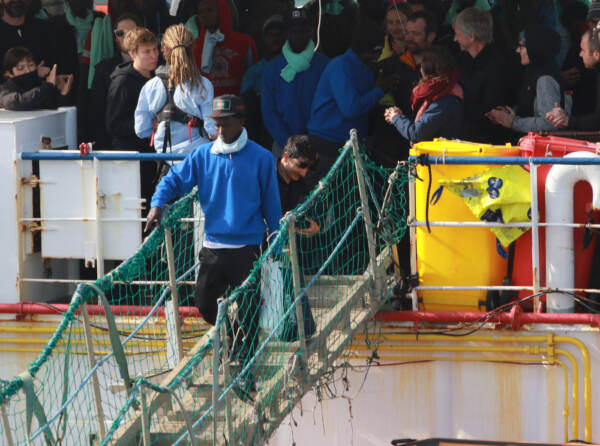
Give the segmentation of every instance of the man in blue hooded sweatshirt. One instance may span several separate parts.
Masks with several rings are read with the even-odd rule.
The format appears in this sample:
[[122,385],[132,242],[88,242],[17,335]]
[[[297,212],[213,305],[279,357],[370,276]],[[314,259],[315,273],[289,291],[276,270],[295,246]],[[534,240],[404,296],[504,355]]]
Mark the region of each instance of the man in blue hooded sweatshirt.
[[367,138],[368,116],[369,112],[392,87],[396,79],[395,75],[375,77],[375,67],[383,47],[384,35],[381,27],[368,18],[361,18],[354,31],[351,46],[344,54],[331,60],[325,69],[320,79],[313,99],[308,129],[319,154],[320,161],[309,181],[314,184],[326,174],[338,155],[338,150],[349,137],[349,130],[356,128],[361,138]]
[[[198,197],[205,216],[205,241],[199,255],[200,265],[197,276],[195,299],[196,305],[205,320],[214,326],[217,315],[217,301],[226,291],[239,285],[248,276],[253,264],[258,258],[266,230],[270,232],[277,230],[282,215],[275,162],[269,151],[247,138],[247,133],[244,127],[244,106],[241,98],[234,95],[224,95],[214,99],[212,116],[218,135],[217,141],[197,146],[183,162],[173,166],[158,185],[152,198],[151,209],[147,217],[146,232],[154,225],[159,225],[163,206],[175,198],[189,192],[194,186],[198,186]],[[244,351],[244,358],[237,352],[241,359],[249,360],[253,355],[257,344],[260,294],[255,292],[244,292],[238,303],[238,314]],[[250,376],[244,390],[249,391],[254,385]]]
[[262,80],[261,107],[264,121],[267,128],[274,140],[273,149],[273,154],[276,159],[281,157],[284,146],[292,135],[307,133],[307,127],[314,93],[322,73],[330,59],[319,52],[315,52],[315,43],[311,40],[312,28],[304,9],[293,10],[288,21],[288,36],[281,53],[266,65]]

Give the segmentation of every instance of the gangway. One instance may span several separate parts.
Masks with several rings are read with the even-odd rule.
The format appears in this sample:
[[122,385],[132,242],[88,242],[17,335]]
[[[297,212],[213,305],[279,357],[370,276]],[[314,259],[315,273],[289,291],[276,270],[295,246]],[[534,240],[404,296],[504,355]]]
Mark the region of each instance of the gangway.
[[[94,282],[80,282],[60,323],[42,354],[19,376],[3,383],[0,393],[0,437],[9,446],[25,443],[54,445],[109,444],[258,444],[264,443],[305,394],[325,382],[343,351],[381,308],[389,296],[393,272],[391,247],[405,236],[406,223],[390,225],[390,221],[406,222],[405,186],[408,181],[407,169],[385,170],[374,165],[359,146],[358,135],[354,131],[330,171],[302,204],[282,218],[280,230],[243,284],[221,300],[216,325],[208,330],[198,317],[177,307],[191,304],[197,253],[201,244],[196,225],[197,197],[193,191],[172,205],[157,228],[132,257]],[[254,354],[248,354],[248,340],[240,337],[237,321],[259,315],[245,313],[244,299],[265,296],[265,286],[276,288],[282,307],[262,321]],[[320,231],[313,237],[300,236],[296,230],[305,217],[318,221]],[[146,154],[90,154],[100,162],[141,157]],[[67,154],[23,154],[22,159],[64,158]],[[266,264],[277,265],[278,275],[264,272]],[[252,377],[256,387],[243,385]],[[138,306],[145,311],[127,311]]]
[[[287,313],[295,312],[296,321],[303,321],[300,301],[307,295],[316,323],[315,333],[292,342],[279,341],[276,336],[277,326],[272,333],[263,332],[256,353],[249,361],[233,360],[228,348],[226,329],[218,323],[201,339],[181,362],[160,384],[161,389],[151,390],[144,398],[148,408],[138,412],[113,433],[109,433],[110,444],[133,445],[145,438],[146,444],[160,445],[183,444],[209,445],[234,444],[261,444],[269,437],[305,394],[317,384],[332,366],[357,333],[374,316],[386,299],[383,287],[390,278],[391,257],[389,248],[378,249],[370,215],[368,211],[372,205],[368,197],[376,195],[363,175],[364,169],[356,135],[353,131],[350,141],[331,172],[341,169],[344,162],[349,162],[348,166],[354,166],[360,206],[350,224],[338,238],[332,252],[313,276],[305,276],[306,287],[301,286],[300,269],[295,233],[296,214],[289,214],[283,223],[281,235],[287,239],[284,256],[288,257],[293,276],[292,290],[296,305],[289,308]],[[372,257],[363,266],[364,271],[352,274],[327,274],[323,273],[334,263],[338,253],[351,237],[361,237],[357,234],[366,234],[366,247]],[[178,399],[166,391],[206,345],[212,345],[211,352],[203,357],[204,365],[195,369],[186,381],[184,394]],[[239,382],[251,369],[256,378],[258,390],[245,396],[235,389]],[[219,315],[225,314],[239,296],[234,296],[220,304]],[[327,180],[320,185],[321,190],[328,186]],[[297,212],[302,216],[302,207]]]

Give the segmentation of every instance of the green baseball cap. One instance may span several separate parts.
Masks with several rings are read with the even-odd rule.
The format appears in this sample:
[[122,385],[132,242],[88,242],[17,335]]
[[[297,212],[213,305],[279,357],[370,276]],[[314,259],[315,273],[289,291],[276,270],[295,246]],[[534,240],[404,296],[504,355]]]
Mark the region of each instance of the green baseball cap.
[[223,117],[237,115],[243,115],[245,112],[245,107],[243,102],[241,98],[235,95],[228,94],[216,97],[213,101],[213,107],[212,114],[209,116],[213,118],[219,117]]

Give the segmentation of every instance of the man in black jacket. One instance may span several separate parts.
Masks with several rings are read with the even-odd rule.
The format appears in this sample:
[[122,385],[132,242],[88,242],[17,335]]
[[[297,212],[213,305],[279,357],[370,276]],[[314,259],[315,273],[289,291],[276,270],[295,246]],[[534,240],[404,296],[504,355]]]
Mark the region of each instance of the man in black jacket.
[[556,104],[554,108],[546,114],[546,118],[557,128],[568,128],[573,130],[590,131],[596,131],[600,130],[600,72],[598,74],[600,58],[600,29],[596,28],[587,31],[582,37],[580,42],[581,48],[580,56],[586,69],[594,69],[598,73],[596,77],[597,81],[595,110],[590,114],[569,117],[563,108]]
[[[283,215],[293,209],[304,200],[309,193],[310,189],[304,179],[310,169],[318,163],[318,155],[309,135],[291,135],[283,149],[282,156],[276,161],[277,177]],[[313,238],[319,233],[319,225],[312,219],[305,216],[296,222],[296,232],[302,236],[297,238],[297,243],[305,248],[299,251],[306,254],[319,242]],[[316,326],[308,300],[305,295],[300,301],[303,314],[305,336],[312,336],[316,330]],[[294,314],[286,317],[285,328],[282,334],[282,340],[292,342],[298,340],[298,325]],[[283,274],[284,280],[291,284],[291,272],[290,268],[283,268]],[[300,263],[310,262],[313,258],[301,259]],[[301,281],[304,282],[304,276],[301,271]]]
[[393,168],[399,160],[407,160],[410,144],[394,127],[385,122],[384,113],[388,107],[398,107],[412,117],[411,102],[411,94],[420,77],[419,73],[404,62],[399,55],[394,54],[378,63],[377,70],[380,76],[393,78],[389,92],[372,110],[369,117],[369,124],[368,147],[371,155],[377,163],[388,168]]
[[[0,60],[4,59],[4,54],[12,47],[26,47],[32,52],[37,63],[44,61],[46,66],[51,66],[58,64],[58,73],[73,74],[72,67],[63,67],[64,63],[54,44],[56,37],[49,22],[35,18],[28,14],[28,2],[24,0],[0,0]],[[61,50],[66,51],[66,47]],[[76,53],[74,57],[76,61]]]
[[[103,150],[112,148],[112,141],[106,129],[106,117],[107,97],[111,79],[109,78],[118,65],[131,61],[129,54],[123,47],[125,33],[137,26],[136,19],[132,14],[124,14],[117,19],[114,28],[115,56],[109,59],[104,60],[96,64],[93,80],[90,88],[87,94],[88,98],[87,117],[86,126],[89,133],[89,140],[95,141],[95,148]],[[84,87],[87,91],[87,78]]]
[[502,59],[491,43],[493,39],[493,19],[490,12],[473,7],[465,9],[457,15],[453,25],[455,35],[454,39],[465,54],[461,66],[461,75],[459,82],[463,88],[464,122],[460,137],[467,140],[498,144],[503,144],[506,139],[505,131],[502,127],[494,125],[486,118],[485,113],[504,103],[504,95],[505,91],[502,70]]
[[[133,61],[118,65],[110,77],[106,109],[106,126],[108,134],[112,137],[113,149],[144,152],[155,152],[150,146],[150,140],[137,138],[134,127],[134,115],[140,92],[145,83],[151,78],[158,62],[158,51],[156,37],[147,28],[137,27],[126,33],[123,46],[128,52]],[[140,169],[142,196],[149,204],[153,191],[153,181],[156,171],[155,162],[140,162]]]
[[135,150],[143,152],[151,151],[148,139],[138,139],[134,129],[134,114],[140,92],[143,86],[152,76],[158,62],[158,51],[156,37],[148,29],[137,27],[125,34],[124,46],[127,50],[132,60],[118,65],[111,75],[111,79],[108,91],[106,121],[107,132],[111,135],[113,148],[117,150]]
[[[288,140],[283,150],[282,156],[277,160],[276,165],[281,204],[283,214],[293,209],[304,200],[310,191],[309,187],[304,180],[307,173],[318,161],[318,155],[308,135],[292,135]],[[303,231],[303,235],[311,235],[318,230],[316,223],[312,222],[310,231]]]

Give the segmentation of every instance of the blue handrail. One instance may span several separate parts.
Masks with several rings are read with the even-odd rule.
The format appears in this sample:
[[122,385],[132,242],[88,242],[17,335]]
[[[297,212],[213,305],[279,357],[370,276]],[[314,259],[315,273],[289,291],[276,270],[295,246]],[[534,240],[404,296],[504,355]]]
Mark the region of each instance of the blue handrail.
[[[562,164],[571,165],[600,165],[600,157],[596,158],[583,158],[543,157],[495,157],[463,156],[430,156],[427,157],[429,164],[466,165],[526,165],[531,163],[538,165]],[[21,152],[21,160],[91,160],[95,158],[100,160],[113,161],[179,161],[185,159],[188,153],[139,153],[135,152],[127,153],[94,152],[84,156],[76,153],[26,152]],[[408,160],[419,163],[419,156],[410,156]]]
[[[527,165],[531,163],[538,165],[560,164],[573,165],[600,165],[600,157],[588,158],[578,158],[574,157],[570,158],[556,157],[491,157],[469,156],[433,156],[429,155],[426,159],[429,164],[434,165],[438,164],[441,165],[445,164],[450,165]],[[410,156],[409,161],[418,163],[425,164],[419,156]]]
[[20,155],[22,160],[91,160],[95,159],[110,161],[172,161],[179,161],[185,159],[189,153],[140,153],[136,152],[122,153],[112,153],[108,152],[92,152],[88,155],[83,156],[76,152],[70,153],[59,152],[55,153],[49,152],[22,152]]

